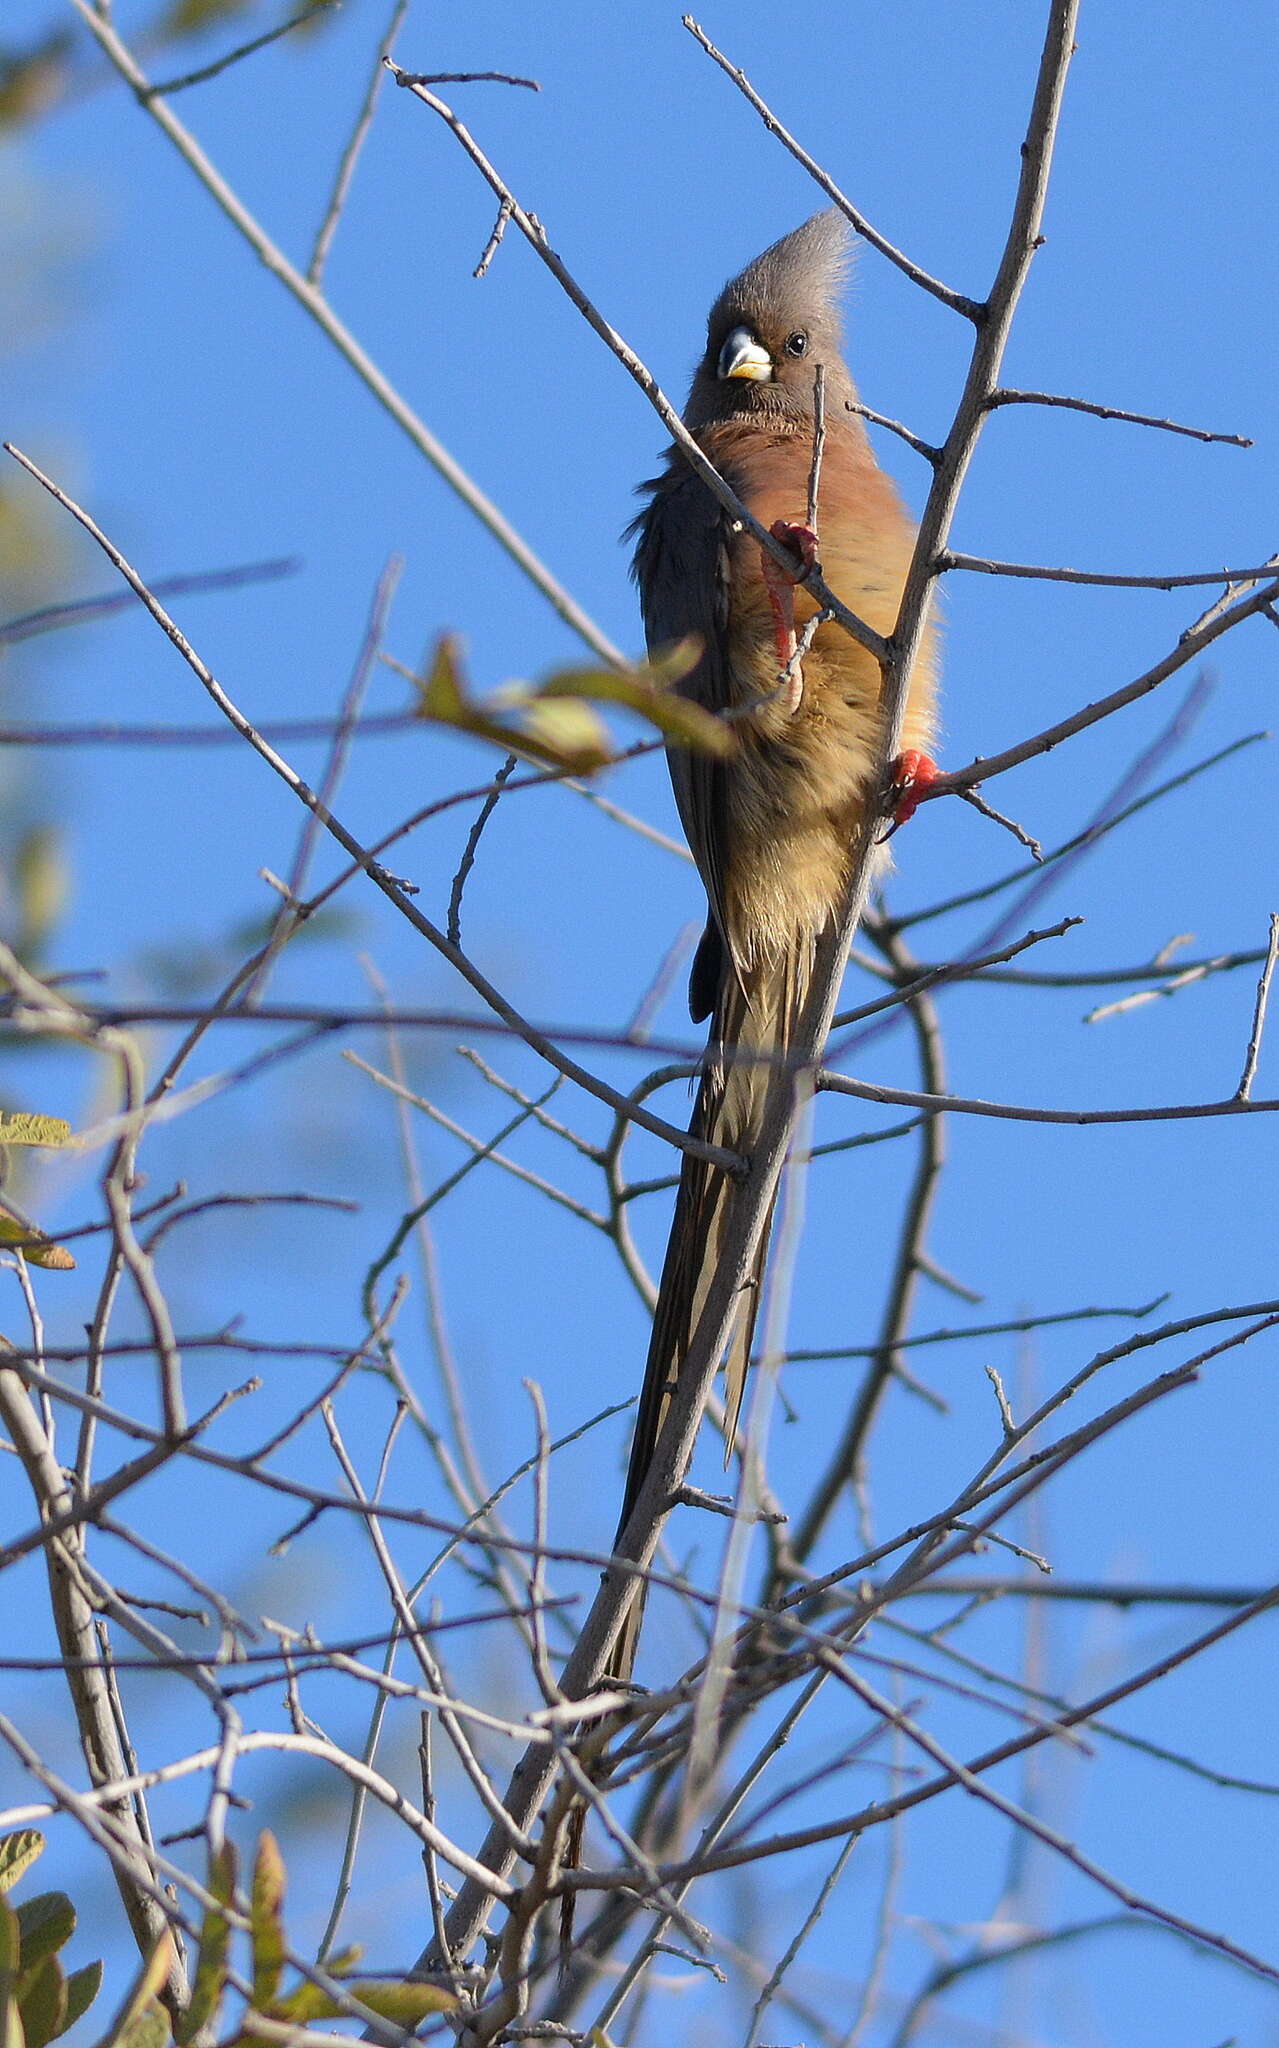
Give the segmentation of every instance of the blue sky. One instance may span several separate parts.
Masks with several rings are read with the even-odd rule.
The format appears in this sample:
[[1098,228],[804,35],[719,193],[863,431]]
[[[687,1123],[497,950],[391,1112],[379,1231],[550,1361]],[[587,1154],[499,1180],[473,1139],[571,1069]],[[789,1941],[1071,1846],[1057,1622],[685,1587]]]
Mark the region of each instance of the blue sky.
[[[63,317],[6,361],[0,426],[79,495],[146,575],[296,556],[290,579],[179,602],[178,619],[232,694],[256,720],[330,715],[355,659],[376,577],[393,552],[406,562],[386,644],[410,663],[446,628],[462,634],[477,688],[579,658],[579,646],[252,257],[125,92],[92,91],[7,147],[14,235],[51,227],[66,252]],[[1277,545],[1271,9],[1085,5],[1041,250],[1012,336],[1007,380],[1254,437],[1248,452],[1030,406],[997,415],[982,438],[953,537],[969,553],[1111,571],[1187,571],[1262,561]],[[620,534],[664,441],[653,411],[513,232],[482,283],[469,275],[493,224],[490,194],[425,108],[387,90],[329,266],[331,299],[375,359],[614,640],[638,650],[641,635]],[[420,69],[497,67],[537,77],[542,93],[459,87],[456,104],[583,286],[679,400],[722,280],[820,199],[666,5],[478,5],[410,14],[397,54]],[[1170,1316],[1275,1293],[1274,1128],[1265,1118],[1082,1131],[956,1119],[930,1249],[983,1303],[923,1287],[916,1329],[1171,1295]],[[881,230],[960,289],[987,288],[1005,230],[1044,12],[1022,0],[976,10],[908,0],[894,8],[711,6],[703,23]],[[188,1229],[166,1273],[180,1329],[209,1329],[238,1311],[257,1334],[345,1342],[359,1329],[357,1281],[405,1206],[388,1102],[330,1045],[154,1136],[152,1185],[312,1187],[359,1201],[358,1217],[218,1215]],[[259,868],[288,871],[298,807],[244,750],[105,750],[27,756],[20,800],[62,823],[73,889],[54,964],[105,968],[115,994],[136,998],[270,908]],[[1264,1584],[1273,1576],[1274,1337],[1231,1356],[1066,1473],[1028,1536],[1062,1574]],[[620,1027],[700,900],[691,869],[560,791],[501,804],[466,894],[464,937],[479,965],[532,1016],[568,1027]],[[478,1173],[439,1214],[439,1252],[457,1343],[499,1474],[530,1448],[521,1374],[542,1380],[556,1431],[636,1387],[644,1317],[601,1239],[512,1182]],[[1088,921],[1025,964],[1082,971],[1145,961],[1183,933],[1187,957],[1260,947],[1278,900],[1272,744],[1258,743],[1124,827],[1052,889],[1025,922]],[[1237,1083],[1256,983],[1248,971],[1085,1025],[1114,991],[957,988],[942,999],[951,1085],[961,1094],[1077,1108],[1216,1099]],[[1152,665],[1202,607],[1196,596],[951,577],[944,592],[943,762],[993,753]],[[1273,1958],[1274,1842],[1267,1807],[1110,1750],[1057,1767],[1040,1788],[1050,1818],[1131,1884]],[[979,1976],[924,2040],[1203,2044],[1279,2040],[1276,1991],[1151,1933],[1063,1952],[1035,1989]],[[283,246],[304,257],[383,25],[384,8],[353,0],[305,46],[278,45],[172,104]],[[874,1447],[874,1525],[882,1535],[932,1505],[989,1450],[996,1419],[983,1364],[1046,1392],[1124,1326],[1101,1324],[918,1354],[949,1415],[894,1393]],[[795,1344],[864,1343],[876,1324],[911,1156],[885,1145],[814,1174],[791,1321]],[[9,658],[12,716],[147,723],[210,719],[193,678],[147,621],[125,617],[92,632],[32,642]],[[960,386],[968,331],[866,249],[848,295],[848,357],[868,405],[940,439]],[[1124,1710],[1125,1724],[1235,1772],[1270,1775],[1274,1622],[1265,1622]],[[920,1919],[972,1926],[993,1910],[1003,1851],[985,1819],[943,1801],[911,1833],[890,1989],[905,1996],[925,1966]],[[989,792],[1048,844],[1079,828],[1166,723],[1190,675]],[[377,898],[348,893],[345,927],[282,963],[277,994],[364,1003],[366,953],[403,1003],[474,1004]],[[334,1534],[264,1560],[281,1515],[243,1498],[200,1554],[262,1607],[336,1625],[360,1605]],[[338,809],[363,838],[496,765],[469,743],[417,732],[359,743]],[[1079,1692],[1191,1635],[1204,1613],[1052,1609],[1038,1650],[1049,1683]],[[1017,849],[964,806],[932,804],[897,841],[891,904],[904,912],[1003,874]],[[1272,723],[1276,640],[1257,620],[1214,650],[1214,691],[1165,774]],[[774,1462],[795,1497],[839,1425],[857,1368],[794,1366]],[[820,2000],[838,2014],[876,1899],[878,1845],[853,1861],[839,1911],[811,1951]],[[623,1423],[604,1454],[566,1457],[555,1508],[562,1537],[607,1543]],[[505,1116],[444,1038],[412,1049],[416,1083],[486,1135]],[[15,1063],[6,1095],[87,1121],[97,1078],[83,1059]],[[396,859],[440,917],[471,812],[423,831]],[[675,832],[664,770],[648,759],[609,778],[610,798]],[[1102,1896],[1036,1850],[1037,1902],[1047,1916],[1102,1910]],[[41,1288],[50,1332],[71,1343],[93,1304],[93,1258],[73,1281]],[[84,1167],[34,1185],[42,1221],[83,1221],[93,1192]],[[970,944],[995,914],[988,905],[911,931],[922,959]],[[549,1140],[525,1140],[521,1157],[596,1202],[598,1181]],[[69,532],[60,589],[78,596],[112,587],[109,568]],[[974,1654],[1017,1658],[1023,1618],[998,1610],[965,1638]],[[855,1072],[913,1086],[908,1034],[881,1039]],[[671,2008],[699,2041],[735,2038],[708,1989]],[[924,466],[884,434],[878,455],[918,507]],[[801,1917],[815,1880],[772,1905],[770,1955]],[[428,1181],[458,1162],[456,1144],[428,1128],[421,1139]],[[656,1198],[636,1214],[644,1251],[656,1262],[667,1215]],[[406,1360],[430,1384],[418,1298],[403,1333]],[[868,1127],[858,1104],[827,1101],[821,1136]],[[289,1402],[292,1376],[268,1385],[244,1442]],[[139,1708],[148,1741],[173,1739],[170,1700]],[[19,0],[15,36],[61,17],[46,0]],[[656,1028],[692,1047],[677,983]],[[523,1086],[545,1073],[528,1054],[487,1048]],[[564,1090],[555,1106],[598,1138],[599,1110]],[[182,1488],[155,1489],[157,1527],[181,1527]],[[388,1900],[372,1881],[353,1918],[383,1929]],[[373,1399],[352,1440],[373,1457],[384,1418]],[[401,708],[405,685],[384,670],[369,709]],[[632,1141],[637,1173],[665,1171],[660,1147]],[[244,1055],[249,1040],[218,1041],[200,1072]],[[1273,1035],[1256,1093],[1279,1097]],[[600,1061],[629,1085],[642,1069],[630,1054]],[[321,1893],[298,1875],[300,1930]],[[192,1400],[226,1376],[195,1363]],[[825,1561],[854,1547],[844,1511]],[[148,11],[118,8],[126,38]],[[117,1941],[105,1900],[93,1932]]]

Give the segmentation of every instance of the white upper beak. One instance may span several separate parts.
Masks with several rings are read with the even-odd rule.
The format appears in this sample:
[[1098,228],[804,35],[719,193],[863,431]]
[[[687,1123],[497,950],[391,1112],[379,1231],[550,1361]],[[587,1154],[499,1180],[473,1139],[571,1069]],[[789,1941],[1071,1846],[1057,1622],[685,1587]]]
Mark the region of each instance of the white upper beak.
[[720,379],[743,378],[754,381],[770,381],[773,375],[773,363],[768,351],[761,345],[750,328],[740,324],[730,331],[721,349],[717,364],[717,375]]

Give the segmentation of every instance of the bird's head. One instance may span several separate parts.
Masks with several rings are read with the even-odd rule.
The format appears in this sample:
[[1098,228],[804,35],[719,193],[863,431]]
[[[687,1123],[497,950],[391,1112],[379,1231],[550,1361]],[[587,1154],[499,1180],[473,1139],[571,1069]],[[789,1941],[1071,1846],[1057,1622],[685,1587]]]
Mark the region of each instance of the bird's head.
[[842,358],[838,298],[851,255],[851,237],[843,215],[831,208],[818,214],[764,251],[724,287],[709,315],[706,352],[696,372],[685,417],[690,428],[739,419],[769,420],[801,427],[813,421],[815,366],[824,365],[827,407],[854,395]]

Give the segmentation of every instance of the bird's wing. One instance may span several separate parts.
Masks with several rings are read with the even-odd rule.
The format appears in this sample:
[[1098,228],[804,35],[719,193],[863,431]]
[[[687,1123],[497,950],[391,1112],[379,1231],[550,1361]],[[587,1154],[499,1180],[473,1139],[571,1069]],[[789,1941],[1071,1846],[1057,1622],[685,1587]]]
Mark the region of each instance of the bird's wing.
[[[653,652],[687,636],[695,636],[701,651],[695,667],[676,687],[712,713],[728,711],[736,701],[729,670],[730,532],[727,514],[704,485],[677,456],[668,470],[648,487],[651,501],[632,529],[638,537],[633,570],[639,585],[648,647]],[[668,748],[668,763],[682,824],[708,896],[714,922],[730,951],[724,899],[726,772],[721,761],[686,747]]]

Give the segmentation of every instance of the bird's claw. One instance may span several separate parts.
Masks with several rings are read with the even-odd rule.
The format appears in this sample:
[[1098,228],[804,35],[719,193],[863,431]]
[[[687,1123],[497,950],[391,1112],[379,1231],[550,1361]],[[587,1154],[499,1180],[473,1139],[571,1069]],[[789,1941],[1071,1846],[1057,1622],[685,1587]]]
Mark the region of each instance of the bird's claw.
[[817,566],[817,537],[809,527],[778,519],[770,528],[771,537],[799,559],[795,570],[784,569],[766,547],[760,549],[761,569],[773,619],[775,647],[782,681],[785,685],[785,709],[792,717],[802,701],[804,682],[802,670],[797,661],[798,643],[795,631],[794,586],[804,581]]
[[[818,539],[814,531],[806,525],[778,519],[772,523],[769,530],[772,538],[798,557],[800,566],[798,574],[792,577],[791,581],[802,582],[818,567]],[[768,556],[768,560],[775,569],[779,566]]]
[[925,793],[939,778],[942,772],[928,753],[909,748],[898,756],[891,769],[887,793],[887,805],[892,821],[881,842],[891,838],[898,829],[913,817]]

